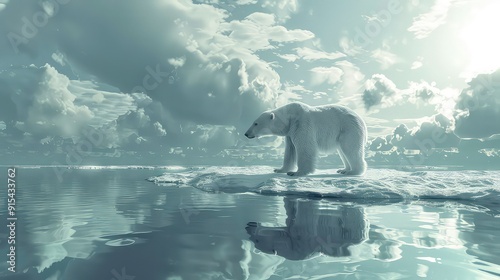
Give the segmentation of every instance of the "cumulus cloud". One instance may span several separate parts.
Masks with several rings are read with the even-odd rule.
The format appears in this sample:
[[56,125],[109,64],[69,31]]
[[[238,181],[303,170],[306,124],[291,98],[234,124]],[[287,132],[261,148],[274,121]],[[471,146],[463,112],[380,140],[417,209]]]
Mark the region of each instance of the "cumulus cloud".
[[490,74],[480,74],[469,82],[469,87],[463,90],[460,94],[456,103],[454,116],[456,123],[455,133],[462,138],[485,138],[490,137],[496,134],[500,134],[500,69],[495,72]]
[[[49,24],[37,30],[35,35],[17,46],[20,54],[30,58],[41,55],[45,52],[61,66],[65,66],[65,75],[83,75],[112,90],[101,90],[94,82],[70,80],[68,88],[69,93],[76,96],[73,109],[68,111],[82,116],[74,119],[82,120],[86,125],[97,127],[108,137],[104,147],[122,147],[132,142],[138,145],[155,143],[160,139],[169,145],[198,145],[202,135],[210,146],[213,141],[207,140],[215,134],[199,132],[205,130],[196,125],[215,126],[225,126],[228,130],[237,128],[235,133],[221,133],[229,141],[215,141],[227,144],[263,110],[274,107],[279,102],[287,102],[278,96],[283,91],[279,75],[272,69],[271,64],[261,59],[255,52],[275,48],[282,44],[300,42],[315,37],[311,31],[297,29],[290,30],[278,24],[298,9],[297,1],[245,1],[238,4],[258,4],[267,11],[279,11],[271,14],[261,12],[253,13],[241,20],[230,20],[227,11],[205,4],[195,4],[190,1],[171,1],[149,0],[147,4],[134,1],[123,1],[120,6],[121,12],[116,15],[116,6],[109,2],[91,1],[74,1],[58,7],[49,18]],[[23,34],[23,17],[41,11],[37,3],[16,1],[8,5],[0,20],[2,33]],[[8,113],[13,107],[1,111],[5,116],[11,118],[14,122],[5,119],[6,131],[11,127],[32,132],[37,122],[15,117]],[[7,46],[0,57],[8,57],[13,50],[6,36],[2,36],[0,44]],[[68,136],[73,132],[68,130]]]
[[89,132],[98,133],[100,140],[92,146],[98,149],[106,149],[127,146],[131,139],[136,140],[140,137],[147,140],[154,136],[165,136],[166,132],[161,123],[161,117],[154,124],[145,110],[152,111],[149,107],[152,102],[151,98],[142,93],[127,94],[118,92],[113,92],[100,89],[98,84],[88,81],[71,80],[48,64],[42,67],[31,66],[25,67],[13,67],[0,73],[0,93],[4,101],[0,106],[0,117],[5,125],[4,140],[23,139],[20,149],[35,148],[31,144],[38,143],[44,145],[60,143],[74,144],[88,137]]
[[429,121],[424,122],[416,129],[414,129],[405,133],[400,132],[398,139],[393,138],[391,142],[394,146],[401,147],[408,149],[426,151],[436,148],[446,148],[457,147],[461,139],[457,137],[450,128],[451,121],[442,115],[437,114]]
[[399,149],[400,151],[409,150],[417,150],[427,155],[432,149],[447,149],[459,147],[460,139],[452,132],[452,121],[441,114],[437,114],[425,121],[411,129],[409,129],[406,125],[401,124],[395,128],[391,134],[384,137],[377,137],[370,142],[369,150],[374,151],[390,151],[394,149]]
[[[500,135],[500,98],[500,70],[493,73],[479,75],[469,83],[469,86],[460,92],[456,90],[448,88],[440,90],[433,85],[425,82],[410,83],[407,89],[399,90],[397,94],[401,95],[406,102],[415,103],[423,101],[427,104],[434,105],[438,113],[412,128],[402,124],[396,127],[391,134],[374,138],[370,143],[369,150],[377,152],[377,159],[396,160],[401,157],[390,157],[398,153],[400,156],[408,151],[416,151],[427,156],[433,155],[433,160],[437,160],[443,163],[451,163],[446,161],[446,157],[456,161],[465,160],[475,160],[477,165],[488,158],[496,155],[495,148],[497,148]],[[434,152],[435,149],[443,149],[447,152]],[[380,156],[384,154],[389,156],[385,158]],[[390,94],[388,98],[392,98]]]
[[382,103],[389,104],[395,99],[398,92],[399,91],[394,83],[383,74],[376,74],[366,81],[365,85],[365,89],[362,96],[365,107],[368,111],[372,107],[378,105]]
[[381,137],[379,136],[375,138],[369,142],[369,150],[372,151],[376,151],[385,152],[390,151],[395,147],[390,143],[391,135],[387,135],[386,137]]
[[419,82],[410,82],[408,88],[402,92],[409,98],[410,103],[416,103],[420,100],[426,101],[431,104],[435,104],[442,100],[434,100],[440,96],[440,90],[434,86],[425,81]]
[[382,74],[374,74],[372,78],[366,81],[363,96],[364,105],[367,110],[375,106],[388,107],[405,104],[414,104],[418,106],[433,106],[435,111],[452,119],[455,109],[454,109],[458,95],[458,90],[451,88],[438,89],[433,83],[429,83],[425,81],[416,82],[410,81],[406,89],[398,89],[394,83]]
[[22,67],[16,67],[13,69],[0,72],[0,92],[4,99],[1,105],[1,117],[10,128],[15,128],[25,133],[42,138],[48,136],[59,136],[65,138],[69,138],[80,134],[83,128],[90,123],[94,115],[87,105],[79,105],[75,103],[76,96],[69,90],[70,80],[65,76],[57,72],[50,64],[39,68],[34,66]]

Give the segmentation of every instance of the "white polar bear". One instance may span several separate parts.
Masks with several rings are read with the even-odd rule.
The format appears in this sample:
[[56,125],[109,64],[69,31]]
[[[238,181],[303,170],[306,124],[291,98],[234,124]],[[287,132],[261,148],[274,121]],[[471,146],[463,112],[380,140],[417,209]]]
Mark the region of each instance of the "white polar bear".
[[[326,153],[337,150],[345,167],[336,172],[348,175],[360,175],[364,173],[367,165],[364,159],[364,149],[367,139],[366,125],[362,119],[353,111],[345,107],[337,105],[310,106],[300,102],[294,102],[278,108],[262,113],[254,122],[244,135],[251,138],[268,135],[286,136],[286,144],[283,167],[273,170],[278,173],[286,173],[291,176],[302,176],[314,172],[317,159],[319,153]],[[298,169],[294,171],[297,165]]]

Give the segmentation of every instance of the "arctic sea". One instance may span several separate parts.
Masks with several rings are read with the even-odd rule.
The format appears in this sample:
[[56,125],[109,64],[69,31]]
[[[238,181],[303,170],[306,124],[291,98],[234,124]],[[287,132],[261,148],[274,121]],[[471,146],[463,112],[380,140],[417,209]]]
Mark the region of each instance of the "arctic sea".
[[[500,275],[500,171],[440,170],[400,171],[392,169],[369,169],[363,177],[348,177],[335,174],[335,170],[320,170],[311,176],[295,178],[273,173],[270,166],[230,167],[146,167],[142,166],[124,167],[117,166],[63,169],[50,167],[18,167],[16,175],[16,273],[9,272],[7,237],[11,234],[6,226],[0,227],[0,279],[136,280],[199,279],[498,279]],[[7,168],[3,168],[5,184],[0,205],[0,217],[7,224]]]

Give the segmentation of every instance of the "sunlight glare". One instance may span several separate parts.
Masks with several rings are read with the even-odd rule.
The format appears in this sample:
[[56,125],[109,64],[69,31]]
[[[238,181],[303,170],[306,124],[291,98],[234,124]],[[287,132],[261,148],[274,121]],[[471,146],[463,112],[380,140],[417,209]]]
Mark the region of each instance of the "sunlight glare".
[[465,26],[461,33],[461,36],[464,41],[469,52],[469,56],[470,62],[468,68],[463,75],[469,78],[473,77],[480,73],[488,73],[500,68],[500,34],[499,30],[500,24],[500,18],[499,14],[500,8],[500,1],[493,0],[477,13],[471,16],[471,20]]

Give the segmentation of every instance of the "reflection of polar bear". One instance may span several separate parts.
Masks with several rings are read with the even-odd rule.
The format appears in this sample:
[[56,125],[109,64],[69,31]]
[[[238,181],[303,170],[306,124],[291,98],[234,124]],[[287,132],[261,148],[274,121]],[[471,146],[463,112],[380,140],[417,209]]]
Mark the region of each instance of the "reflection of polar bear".
[[254,222],[250,222],[246,228],[247,232],[250,236],[250,240],[254,242],[256,248],[266,253],[279,255],[291,260],[301,260],[312,257],[320,253],[326,254],[332,256],[349,256],[348,246],[361,243],[368,238],[369,226],[362,208],[345,206],[331,205],[316,201],[301,199],[293,199],[285,198],[285,206],[287,218],[285,227],[266,227]]
[[[367,138],[366,126],[363,120],[353,111],[345,107],[334,105],[329,105],[313,107],[299,102],[294,102],[270,111],[263,112],[252,125],[244,135],[250,138],[266,135],[286,136],[286,145],[283,167],[274,171],[280,173],[286,173],[291,176],[297,176],[306,175],[313,172],[319,152],[329,152],[336,149],[341,157],[345,167],[337,172],[349,175],[359,175],[364,173],[366,169],[366,163],[364,159],[364,148]],[[297,164],[298,170],[293,172]]]

